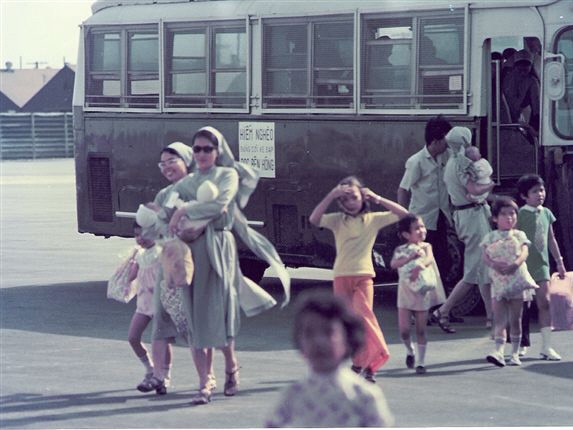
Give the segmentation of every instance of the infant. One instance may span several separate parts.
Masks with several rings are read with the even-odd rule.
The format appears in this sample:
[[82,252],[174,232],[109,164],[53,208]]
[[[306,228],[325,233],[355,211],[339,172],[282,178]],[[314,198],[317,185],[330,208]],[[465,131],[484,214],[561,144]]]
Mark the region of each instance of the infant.
[[[467,148],[466,147],[464,155],[468,159],[467,162],[464,166],[472,181],[479,185],[486,185],[492,182],[491,177],[493,170],[489,162],[481,156],[479,149],[475,146],[471,146]],[[489,193],[489,192],[475,195],[468,193],[465,197],[470,201],[476,203],[483,203],[486,199]]]

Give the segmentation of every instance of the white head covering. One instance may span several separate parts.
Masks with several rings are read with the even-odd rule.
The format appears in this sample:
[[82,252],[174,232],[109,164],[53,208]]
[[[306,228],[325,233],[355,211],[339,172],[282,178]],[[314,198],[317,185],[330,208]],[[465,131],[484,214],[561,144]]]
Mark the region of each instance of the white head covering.
[[457,154],[462,150],[470,146],[471,146],[472,137],[472,133],[468,128],[464,127],[456,126],[451,129],[445,137],[446,141],[455,154]]
[[166,146],[173,150],[184,160],[185,164],[189,167],[193,161],[193,155],[192,148],[182,142],[176,141]]
[[221,132],[215,128],[210,126],[206,126],[197,131],[207,131],[214,135],[218,143],[218,156],[216,160],[217,165],[225,167],[231,167],[235,169],[239,175],[240,182],[236,200],[240,208],[244,208],[246,205],[250,196],[254,191],[257,185],[259,178],[258,172],[250,165],[236,161],[232,152],[225,138]]
[[157,213],[153,210],[142,204],[140,204],[136,213],[136,220],[137,224],[143,228],[148,228],[152,226],[156,223],[157,219]]

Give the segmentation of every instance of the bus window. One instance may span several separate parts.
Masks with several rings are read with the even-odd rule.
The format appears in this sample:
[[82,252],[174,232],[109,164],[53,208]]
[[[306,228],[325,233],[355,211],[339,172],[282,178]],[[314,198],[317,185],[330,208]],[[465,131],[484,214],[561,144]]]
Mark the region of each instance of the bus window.
[[87,50],[90,59],[86,82],[86,106],[119,106],[120,102],[120,83],[121,71],[120,48],[120,33],[116,32],[92,32],[88,38]]
[[214,103],[217,106],[233,105],[244,106],[246,94],[246,73],[247,51],[247,39],[245,31],[233,29],[217,29],[215,33],[215,67],[214,71],[215,93],[217,97]]
[[433,105],[456,107],[463,102],[462,88],[463,72],[463,18],[450,19],[436,18],[425,18],[420,20],[421,28],[421,36],[419,52],[419,87],[423,96],[424,107],[429,107]]
[[142,32],[128,32],[127,92],[128,93],[125,98],[129,107],[158,107],[159,99],[159,69],[158,46],[158,37],[157,33]]
[[565,82],[566,88],[564,97],[555,103],[555,122],[554,126],[558,134],[569,139],[573,138],[573,28],[570,28],[565,31],[561,32],[557,40],[556,52],[565,56]]
[[[159,58],[157,29],[155,27],[130,30],[125,29],[118,31],[93,28],[89,29],[86,48],[88,57],[86,78],[87,82],[86,99],[86,107],[124,107],[159,108]],[[125,67],[123,59],[126,58]]]
[[363,67],[364,73],[362,102],[364,107],[380,108],[388,106],[406,108],[411,105],[410,93],[411,83],[411,58],[413,34],[411,27],[412,18],[402,18],[400,19],[370,19],[365,22],[363,38],[364,46],[363,50],[364,56]]
[[207,25],[196,25],[176,24],[167,27],[166,33],[167,47],[166,51],[165,108],[200,108],[215,109],[246,108],[247,68],[247,41],[245,24],[215,22]]
[[363,74],[361,94],[361,108],[366,109],[414,109],[418,108],[463,109],[464,18],[460,14],[447,16],[423,16],[390,18],[368,15],[363,15],[362,54],[362,66]]
[[354,50],[353,45],[353,22],[350,17],[332,21],[317,18],[310,21],[298,21],[287,24],[280,20],[265,20],[263,28],[264,47],[263,52],[263,108],[351,108],[353,104],[353,84],[354,80],[353,63]]

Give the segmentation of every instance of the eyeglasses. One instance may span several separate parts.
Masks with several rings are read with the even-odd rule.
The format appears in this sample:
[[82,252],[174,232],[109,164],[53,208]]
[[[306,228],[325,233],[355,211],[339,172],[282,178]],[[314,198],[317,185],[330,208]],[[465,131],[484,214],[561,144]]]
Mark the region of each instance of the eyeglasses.
[[171,158],[164,161],[162,161],[158,163],[158,167],[161,169],[166,167],[174,165],[180,160],[183,160],[180,158]]
[[207,154],[209,154],[213,152],[216,148],[212,146],[204,146],[194,145],[192,148],[193,152],[197,154],[198,153],[202,151]]

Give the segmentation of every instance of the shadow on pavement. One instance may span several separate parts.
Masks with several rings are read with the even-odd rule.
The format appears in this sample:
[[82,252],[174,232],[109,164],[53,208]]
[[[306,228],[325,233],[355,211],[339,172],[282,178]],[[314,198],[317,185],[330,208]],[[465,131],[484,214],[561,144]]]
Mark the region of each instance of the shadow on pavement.
[[[126,340],[129,324],[135,308],[135,300],[126,305],[106,298],[106,281],[95,281],[94,282],[15,287],[0,289],[1,328],[71,336],[99,338],[117,340]],[[251,318],[243,317],[241,331],[237,339],[237,350],[255,351],[293,350],[291,331],[294,308],[292,304],[300,293],[311,288],[328,289],[332,287],[329,281],[316,281],[293,279],[291,304],[282,309],[278,307]],[[401,343],[398,332],[395,288],[382,287],[375,289],[374,305],[376,314],[389,344]],[[466,323],[457,325],[458,334],[444,334],[437,326],[427,327],[431,341],[482,337],[487,333],[483,328],[483,317],[466,317]],[[282,300],[282,290],[276,278],[265,278],[261,284],[280,304]],[[147,328],[144,340],[149,341],[151,329]]]
[[546,362],[533,364],[525,367],[525,370],[545,375],[550,376],[561,378],[573,379],[573,362],[569,361],[565,362]]

